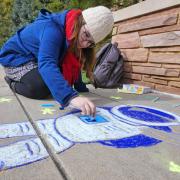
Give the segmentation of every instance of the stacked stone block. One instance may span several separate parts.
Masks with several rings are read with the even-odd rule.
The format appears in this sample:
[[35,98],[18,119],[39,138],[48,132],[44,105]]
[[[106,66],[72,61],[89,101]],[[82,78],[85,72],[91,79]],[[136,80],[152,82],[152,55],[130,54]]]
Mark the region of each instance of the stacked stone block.
[[138,84],[151,87],[156,90],[180,95],[180,5],[172,8],[134,18],[115,23],[115,28],[114,26],[113,33],[112,42],[118,42],[118,46],[120,49],[125,59],[123,83],[131,83]]

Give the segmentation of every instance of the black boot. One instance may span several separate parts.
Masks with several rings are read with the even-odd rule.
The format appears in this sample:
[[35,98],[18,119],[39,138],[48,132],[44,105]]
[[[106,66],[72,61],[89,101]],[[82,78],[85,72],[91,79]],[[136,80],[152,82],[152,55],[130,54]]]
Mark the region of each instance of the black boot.
[[81,82],[82,83],[74,84],[75,91],[76,90],[81,93],[82,92],[89,92],[89,89],[87,88],[85,83]]
[[6,75],[4,78],[6,82],[13,91],[15,92],[15,83],[17,83],[8,77]]
[[89,92],[89,89],[87,88],[85,83],[83,82],[81,73],[80,72],[78,80],[74,83],[74,89],[81,93],[82,92]]

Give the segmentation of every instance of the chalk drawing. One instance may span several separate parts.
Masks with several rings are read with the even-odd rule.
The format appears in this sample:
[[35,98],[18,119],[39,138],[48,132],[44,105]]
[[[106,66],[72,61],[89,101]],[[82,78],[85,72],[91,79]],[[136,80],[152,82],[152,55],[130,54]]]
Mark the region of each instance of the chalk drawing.
[[0,98],[0,103],[9,102],[13,99],[5,98]]
[[[78,110],[69,113],[56,119],[48,119],[36,121],[42,135],[44,135],[52,146],[55,152],[58,153],[62,152],[70,148],[76,144],[93,143],[97,143],[114,148],[129,148],[146,147],[158,144],[163,141],[143,134],[146,129],[153,126],[160,127],[165,127],[173,125],[178,125],[180,124],[178,116],[161,110],[139,105],[133,105],[129,106],[121,106],[97,108],[97,113],[95,119],[87,116],[82,116]],[[26,139],[19,141],[0,147],[0,170],[4,170],[21,166],[41,160],[49,156],[45,148],[36,134],[33,128],[29,122],[21,122],[23,123],[5,124],[0,125],[0,137],[1,139],[17,137],[26,137]],[[30,138],[29,136],[34,136]]]
[[180,125],[180,117],[171,113],[161,110],[156,108],[139,105],[133,105],[125,106],[127,105],[123,105],[121,106],[117,106],[112,109],[112,113],[117,116],[127,120],[128,121],[134,124],[140,125],[157,126],[165,126],[176,125]]
[[175,172],[180,173],[180,165],[177,164],[172,161],[170,162],[169,163],[169,169],[171,172]]
[[119,96],[110,96],[111,99],[119,100],[123,98]]
[[54,114],[52,113],[56,110],[49,108],[45,108],[41,109],[43,115],[50,114]]

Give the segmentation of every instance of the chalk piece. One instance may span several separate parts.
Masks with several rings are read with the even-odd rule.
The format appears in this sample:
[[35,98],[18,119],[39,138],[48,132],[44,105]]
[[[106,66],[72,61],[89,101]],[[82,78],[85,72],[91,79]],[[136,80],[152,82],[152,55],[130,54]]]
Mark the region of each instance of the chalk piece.
[[161,97],[157,97],[151,101],[155,102],[158,101],[160,98]]
[[56,105],[50,104],[42,104],[41,107],[54,107]]
[[80,115],[79,117],[83,122],[88,123],[101,123],[108,122],[108,120],[103,117],[104,116],[98,115],[97,115],[94,117],[87,115]]
[[180,106],[180,104],[177,104],[172,107],[176,107],[175,108]]

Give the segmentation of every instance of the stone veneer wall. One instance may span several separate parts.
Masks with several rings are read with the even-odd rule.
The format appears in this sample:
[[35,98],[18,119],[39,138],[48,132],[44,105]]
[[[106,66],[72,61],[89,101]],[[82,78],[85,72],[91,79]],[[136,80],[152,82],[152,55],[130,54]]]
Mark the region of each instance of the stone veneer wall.
[[180,95],[180,5],[178,6],[138,17],[116,22],[114,27],[113,32],[112,42],[118,42],[118,46],[122,53],[125,58],[124,73],[124,77],[123,79],[124,83],[131,83],[138,84],[151,87],[156,90]]

